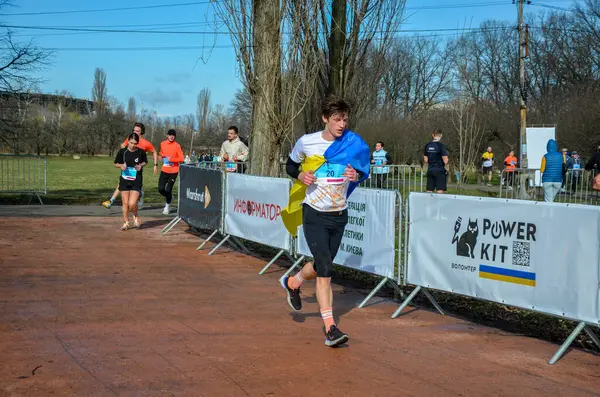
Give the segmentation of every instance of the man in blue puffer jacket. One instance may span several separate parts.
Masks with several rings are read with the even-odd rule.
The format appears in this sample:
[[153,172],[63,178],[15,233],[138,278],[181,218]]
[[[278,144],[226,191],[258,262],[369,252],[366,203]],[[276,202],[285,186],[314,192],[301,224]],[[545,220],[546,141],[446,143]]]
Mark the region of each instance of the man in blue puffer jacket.
[[550,139],[547,144],[547,153],[543,156],[541,166],[542,180],[544,191],[544,198],[546,202],[553,202],[556,196],[560,190],[562,185],[564,159],[562,155],[558,150],[557,142],[553,139]]

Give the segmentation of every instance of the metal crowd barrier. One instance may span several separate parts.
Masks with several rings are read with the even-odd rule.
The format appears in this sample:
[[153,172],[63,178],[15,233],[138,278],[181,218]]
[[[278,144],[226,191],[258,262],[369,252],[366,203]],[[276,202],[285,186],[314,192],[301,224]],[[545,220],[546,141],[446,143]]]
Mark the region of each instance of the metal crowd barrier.
[[404,197],[409,191],[422,192],[425,173],[421,166],[405,165],[387,165],[385,166],[371,166],[369,178],[361,183],[361,187],[374,188],[399,191]]
[[[340,249],[353,255],[370,258],[363,263],[335,263],[345,267],[381,277],[378,283],[357,307],[362,308],[388,282],[404,300],[391,317],[395,319],[419,292],[423,292],[437,310],[443,315],[444,311],[427,289],[435,289],[455,294],[460,294],[501,304],[515,305],[515,301],[509,302],[497,297],[493,299],[483,296],[473,296],[466,293],[456,292],[454,284],[449,284],[443,272],[448,272],[446,259],[442,260],[435,256],[454,257],[454,243],[447,242],[436,255],[424,255],[416,250],[420,240],[426,237],[441,241],[447,239],[447,227],[439,228],[439,219],[429,219],[429,209],[438,208],[441,200],[453,205],[444,207],[446,211],[455,211],[445,216],[447,222],[451,222],[458,217],[473,213],[475,220],[483,215],[503,212],[501,206],[507,205],[505,201],[490,198],[482,200],[460,195],[413,194],[411,200],[408,199],[410,191],[423,191],[423,172],[419,166],[388,166],[384,175],[380,177],[381,173],[375,173],[361,185],[363,199],[353,196],[354,205],[351,209],[364,215],[354,218],[362,222],[350,222],[354,227],[353,233],[357,236],[348,236],[350,242],[346,241],[351,250]],[[220,219],[217,227],[212,228],[212,234],[196,249],[199,250],[218,233],[222,235],[221,239],[207,255],[211,255],[227,241],[235,248],[239,246],[245,253],[249,252],[241,240],[251,241],[266,246],[277,248],[278,252],[258,274],[263,274],[282,254],[286,254],[293,263],[283,276],[288,275],[306,259],[307,249],[301,247],[300,233],[295,239],[286,231],[277,232],[275,238],[271,232],[275,226],[281,228],[282,224],[268,224],[278,217],[269,217],[267,208],[282,208],[286,205],[289,185],[278,183],[280,178],[259,177],[246,175],[236,175],[230,165],[231,173],[222,172],[222,167],[228,167],[225,163],[201,163],[188,165],[203,169],[201,173],[217,174],[218,181],[213,177],[204,175],[185,182],[197,189],[193,193],[195,198],[185,198],[196,203],[187,204],[188,211],[194,205],[193,211],[200,221],[205,218],[204,212],[214,212],[215,207],[220,210]],[[531,196],[531,200],[539,200],[543,195],[539,170],[518,169],[503,172],[501,195],[513,198]],[[555,311],[552,307],[536,309],[538,305],[522,306],[522,308],[581,322],[550,361],[553,365],[581,331],[586,331],[599,348],[600,342],[589,326],[597,323],[589,323],[584,317],[570,317],[564,313],[556,315],[557,309],[565,310],[560,304]],[[381,238],[382,233],[393,233],[393,259],[376,263],[373,252],[366,252],[373,246],[372,237]],[[567,174],[565,186],[570,187],[578,194],[591,188],[593,174],[589,172],[577,171],[575,176]],[[179,179],[179,195],[178,216],[161,232],[165,234],[181,220],[182,190],[183,175]],[[530,211],[525,202],[511,202],[509,216],[521,222],[522,216],[514,209],[517,205],[522,207],[524,211]],[[466,285],[477,285],[480,276],[469,279],[464,277],[454,278],[453,282],[462,287]],[[415,269],[422,267],[436,270],[422,273],[412,272],[410,278],[408,273],[409,259],[409,252],[413,255],[411,265]],[[392,190],[396,194],[393,202],[385,201],[380,189]],[[408,284],[415,285],[415,289],[405,298],[401,287]],[[549,220],[539,214],[532,219],[540,225],[548,225]],[[257,204],[255,207],[242,204],[236,208],[237,199]],[[289,245],[277,243],[284,234],[289,236]],[[592,244],[586,244],[593,256],[598,247]],[[546,266],[538,266],[538,272],[552,272]],[[562,212],[577,211],[560,205]],[[552,284],[538,285],[538,289],[551,288]],[[535,260],[539,263],[548,263],[543,256]],[[415,216],[411,220],[411,215],[420,216],[419,222],[415,223]],[[588,215],[576,212],[583,219],[587,219]],[[587,263],[588,268],[593,268],[596,264],[592,262]],[[402,191],[407,191],[403,198],[398,194]],[[261,207],[261,203],[265,205],[260,213],[256,211]],[[424,228],[424,221],[433,222]],[[385,265],[382,272],[376,265]],[[438,281],[438,285],[431,284],[430,280]],[[529,254],[527,254],[527,266],[529,266]],[[593,230],[594,224],[586,225]],[[507,290],[509,294],[514,295],[514,291]],[[587,207],[586,211],[596,214]],[[204,192],[201,199],[196,197]],[[412,209],[408,206],[412,199]],[[368,221],[372,216],[376,221]],[[383,243],[385,249],[390,247]],[[376,250],[378,254],[384,251]],[[214,206],[212,211],[210,202]],[[201,185],[206,185],[203,190]]]
[[40,194],[47,194],[47,159],[41,156],[29,155],[20,155],[0,154],[0,193],[17,194],[30,194],[29,204],[35,195],[42,206],[43,204]]
[[[512,171],[506,169],[502,171],[499,197],[502,198],[532,200],[535,201],[544,201],[544,192],[541,180],[541,174],[539,169],[516,169]],[[575,170],[569,169],[563,177],[563,182],[561,191],[556,196],[554,202],[564,203],[579,204],[600,205],[600,192],[593,190],[593,179],[595,175],[594,171],[588,171],[581,169]]]
[[227,172],[248,173],[249,168],[249,164],[245,162],[210,162],[202,161],[197,163],[198,167],[212,169],[218,169],[224,171],[222,172]]

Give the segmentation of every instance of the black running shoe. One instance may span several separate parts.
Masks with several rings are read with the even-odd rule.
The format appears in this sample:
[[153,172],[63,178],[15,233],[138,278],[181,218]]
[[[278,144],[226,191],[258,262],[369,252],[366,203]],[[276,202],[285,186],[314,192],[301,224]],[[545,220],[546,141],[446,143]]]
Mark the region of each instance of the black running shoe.
[[281,286],[286,290],[287,294],[287,299],[289,306],[294,310],[299,312],[302,308],[302,302],[300,296],[300,289],[291,289],[288,285],[289,276],[284,276],[280,281]]
[[329,330],[326,334],[325,345],[329,347],[334,347],[344,343],[348,341],[349,339],[348,335],[344,333],[340,330],[334,325],[332,325]]

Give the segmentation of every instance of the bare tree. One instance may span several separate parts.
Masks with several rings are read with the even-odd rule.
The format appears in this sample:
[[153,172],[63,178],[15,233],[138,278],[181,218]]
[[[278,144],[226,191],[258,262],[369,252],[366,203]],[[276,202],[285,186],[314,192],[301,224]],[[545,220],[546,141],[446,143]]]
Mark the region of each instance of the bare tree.
[[[242,77],[242,81],[252,100],[252,129],[249,137],[250,145],[250,168],[253,173],[274,176],[278,175],[280,153],[282,144],[293,129],[294,121],[311,98],[314,84],[321,62],[316,60],[320,50],[316,45],[318,34],[311,25],[319,11],[317,3],[308,0],[288,1],[281,2],[274,0],[225,0],[213,3],[217,12],[224,21],[229,30],[236,49]],[[281,30],[287,27],[290,31],[283,41]]]
[[52,111],[51,121],[52,129],[52,134],[55,139],[54,143],[59,155],[65,154],[70,148],[69,137],[67,133],[63,128],[63,123],[66,111],[63,100],[59,100],[51,107]]
[[246,131],[251,131],[252,102],[249,92],[244,88],[236,92],[230,106],[229,112],[232,119],[235,124],[237,124],[240,129]]
[[95,102],[95,107],[97,115],[101,116],[105,112],[108,105],[108,95],[106,87],[106,75],[105,71],[101,68],[96,68],[94,74],[94,82],[92,92],[93,101]]
[[[10,31],[8,31],[0,37],[3,48],[0,54],[0,90],[5,92],[16,93],[20,93],[34,88],[40,81],[40,79],[32,77],[31,73],[35,72],[47,66],[52,53],[34,45],[32,41],[25,44],[15,42]],[[0,8],[7,3],[5,2],[0,2]]]
[[369,105],[364,99],[364,87],[357,81],[356,76],[363,76],[366,64],[370,63],[368,68],[371,76],[383,73],[382,68],[385,57],[370,56],[368,54],[385,53],[391,44],[395,33],[401,23],[405,4],[405,0],[331,0],[331,17],[325,13],[326,0],[319,0],[321,13],[319,20],[323,30],[328,35],[327,46],[327,51],[329,55],[329,63],[325,68],[328,72],[328,87],[327,92],[350,98],[355,103],[353,119],[358,119],[362,113],[360,108]]
[[[210,99],[211,93],[208,88],[203,88],[198,95],[197,100],[196,114],[197,120],[199,127],[199,134],[206,135],[207,120],[210,110]],[[189,154],[191,155],[193,148],[193,143],[194,135],[192,132]]]
[[[13,151],[17,150],[14,133],[20,124],[22,126],[23,105],[21,102],[24,94],[29,95],[42,80],[32,75],[48,66],[52,53],[49,51],[35,45],[33,41],[22,43],[15,41],[10,30],[7,30],[0,35],[0,41],[2,45],[2,51],[0,51],[0,91],[3,95],[0,116],[0,142],[10,147]],[[0,10],[11,3],[7,0],[0,0]]]
[[467,170],[472,169],[478,156],[483,134],[482,124],[477,117],[477,102],[472,99],[469,95],[470,67],[471,58],[469,56],[470,49],[469,42],[463,37],[458,40],[453,52],[454,54],[454,67],[457,90],[454,95],[455,99],[451,104],[452,116],[451,120],[458,137],[459,149],[458,170],[460,173],[460,183],[467,180]]
[[127,116],[128,120],[132,122],[135,121],[137,116],[136,101],[134,97],[130,97],[128,101],[127,112]]

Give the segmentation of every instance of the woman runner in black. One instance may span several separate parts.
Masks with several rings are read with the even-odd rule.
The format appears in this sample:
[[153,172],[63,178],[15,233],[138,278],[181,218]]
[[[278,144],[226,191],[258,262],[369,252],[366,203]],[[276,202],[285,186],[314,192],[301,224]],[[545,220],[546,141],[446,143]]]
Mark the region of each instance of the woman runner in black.
[[121,169],[121,174],[119,182],[119,189],[121,193],[123,206],[122,209],[124,223],[120,230],[126,230],[130,227],[129,220],[129,213],[132,212],[134,227],[141,227],[141,221],[138,215],[138,209],[137,204],[142,188],[143,180],[142,169],[148,162],[146,152],[136,147],[140,139],[137,134],[133,133],[128,136],[128,144],[126,148],[119,150],[114,161],[116,167]]

